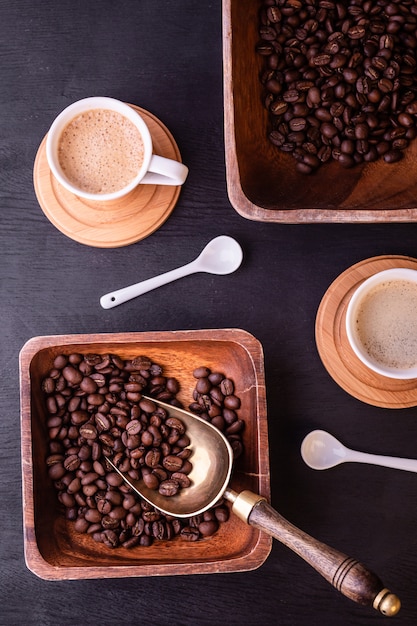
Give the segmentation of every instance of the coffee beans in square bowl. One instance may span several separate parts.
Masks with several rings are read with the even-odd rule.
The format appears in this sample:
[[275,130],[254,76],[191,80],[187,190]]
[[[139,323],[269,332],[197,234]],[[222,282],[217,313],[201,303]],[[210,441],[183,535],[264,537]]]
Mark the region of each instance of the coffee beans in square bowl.
[[[105,456],[109,456],[117,467],[133,479],[143,479],[148,488],[157,489],[164,495],[171,496],[190,485],[189,474],[192,468],[192,445],[182,423],[152,401],[151,397],[176,406],[182,406],[177,397],[180,386],[176,379],[164,376],[162,367],[144,355],[128,360],[113,354],[74,354],[55,356],[53,366],[42,381],[49,438],[49,452],[46,460],[49,476],[53,482],[67,519],[74,522],[75,531],[89,534],[94,541],[103,543],[110,548],[142,546],[149,546],[156,540],[170,540],[178,537],[186,541],[193,541],[214,534],[221,523],[227,521],[230,511],[222,501],[207,512],[189,519],[177,519],[163,514],[136,495],[117,472],[106,463]],[[242,434],[244,423],[238,416],[241,401],[234,393],[234,384],[232,380],[203,366],[194,371],[196,384],[190,409],[222,430],[231,443],[236,458],[243,453]]]
[[269,133],[270,141],[282,151],[290,153],[296,161],[296,171],[307,174],[314,172],[324,163],[335,160],[345,168],[382,159],[389,164],[403,159],[403,152],[417,135],[416,117],[417,113],[417,38],[417,8],[412,1],[396,2],[385,0],[350,0],[346,2],[327,0],[263,0],[260,13],[258,53],[265,59],[261,79],[264,88],[264,103],[269,113],[271,127]]

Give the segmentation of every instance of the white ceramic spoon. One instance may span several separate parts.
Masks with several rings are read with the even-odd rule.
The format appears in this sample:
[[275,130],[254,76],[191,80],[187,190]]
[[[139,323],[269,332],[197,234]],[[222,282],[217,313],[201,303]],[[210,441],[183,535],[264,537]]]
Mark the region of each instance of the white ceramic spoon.
[[309,467],[318,470],[325,470],[345,462],[354,462],[370,464],[413,472],[417,472],[417,460],[365,453],[353,450],[346,447],[328,432],[321,430],[314,430],[307,435],[303,441],[301,447],[301,454],[304,461]]
[[147,292],[178,279],[194,273],[203,272],[219,275],[225,275],[236,271],[241,264],[243,257],[242,249],[238,242],[231,237],[225,235],[221,235],[211,240],[205,247],[197,258],[193,261],[183,266],[160,275],[104,295],[100,299],[101,306],[106,309],[112,308]]

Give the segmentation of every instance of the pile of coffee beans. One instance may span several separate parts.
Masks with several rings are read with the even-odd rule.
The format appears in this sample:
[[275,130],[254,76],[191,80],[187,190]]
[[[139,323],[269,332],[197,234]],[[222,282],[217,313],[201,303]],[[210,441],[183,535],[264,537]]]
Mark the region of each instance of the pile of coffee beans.
[[264,103],[270,114],[272,129],[268,135],[272,143],[295,158],[297,171],[307,174],[314,172],[324,163],[334,159],[346,168],[383,158],[386,163],[393,163],[402,159],[404,150],[416,136],[417,94],[417,6],[413,0],[350,0],[346,1],[320,0],[263,0],[260,12],[258,52],[265,60],[261,80],[265,90]]
[[225,435],[232,447],[234,459],[237,459],[243,452],[242,434],[244,427],[244,421],[238,418],[237,412],[241,404],[240,400],[234,393],[234,384],[232,380],[217,372],[213,372],[208,368],[203,366],[194,370],[193,374],[197,381],[193,394],[194,401],[189,406],[190,411],[197,414],[204,419],[211,422],[215,426]]
[[[163,368],[144,355],[126,361],[113,354],[83,354],[56,355],[52,368],[42,382],[46,408],[49,437],[49,451],[46,461],[49,475],[53,482],[67,519],[73,521],[76,532],[90,534],[94,540],[112,548],[151,545],[155,539],[170,540],[177,536],[186,541],[193,541],[214,534],[229,517],[229,508],[221,501],[206,513],[187,519],[178,519],[163,514],[138,496],[106,461],[105,456],[111,457],[114,464],[133,479],[142,478],[149,488],[158,489],[163,495],[171,496],[191,484],[188,475],[192,468],[190,442],[183,423],[143,395],[151,396],[174,406],[182,407],[176,396],[180,390],[178,380],[163,375]],[[197,380],[191,410],[218,426],[230,440],[236,457],[243,453],[242,434],[244,423],[237,415],[241,400],[235,395],[233,382],[223,374],[213,373],[205,366],[194,371]]]

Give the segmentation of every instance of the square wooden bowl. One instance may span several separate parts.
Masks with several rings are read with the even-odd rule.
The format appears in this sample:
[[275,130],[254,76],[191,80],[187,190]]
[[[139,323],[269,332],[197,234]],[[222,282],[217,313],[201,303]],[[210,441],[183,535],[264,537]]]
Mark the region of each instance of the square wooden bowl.
[[246,218],[259,221],[291,223],[332,222],[408,222],[417,220],[417,140],[409,146],[402,161],[392,165],[382,161],[346,170],[334,162],[321,167],[315,174],[308,176],[297,173],[293,157],[280,151],[271,144],[267,136],[269,125],[268,114],[262,102],[262,88],[259,77],[264,60],[254,51],[259,38],[258,32],[260,0],[223,0],[223,30],[224,98],[226,170],[229,199],[236,211]]
[[192,375],[194,368],[204,365],[233,379],[241,404],[239,415],[246,423],[243,437],[244,453],[236,462],[230,486],[237,491],[250,489],[270,499],[268,444],[263,356],[262,346],[252,335],[238,329],[218,329],[212,330],[76,335],[34,337],[26,343],[20,354],[21,434],[23,489],[24,543],[26,564],[31,571],[43,579],[82,579],[246,571],[259,567],[266,560],[271,548],[271,538],[245,524],[234,515],[211,537],[195,542],[186,542],[176,539],[169,541],[156,541],[151,547],[119,548],[112,550],[88,536],[74,531],[72,522],[66,520],[46,468],[47,444],[48,438],[41,381],[51,368],[57,354],[83,353],[116,354],[126,359],[145,354],[162,366],[166,375],[177,377],[181,386],[179,397],[186,407],[191,401],[196,380]]

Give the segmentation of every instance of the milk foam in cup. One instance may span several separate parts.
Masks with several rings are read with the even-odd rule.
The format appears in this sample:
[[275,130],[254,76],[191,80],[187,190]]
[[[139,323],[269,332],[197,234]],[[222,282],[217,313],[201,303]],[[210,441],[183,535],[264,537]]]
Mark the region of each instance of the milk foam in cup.
[[46,153],[48,164],[54,177],[70,192],[80,197],[103,202],[120,198],[127,194],[140,184],[171,185],[175,186],[183,184],[188,174],[188,168],[180,162],[153,154],[152,140],[148,127],[139,113],[129,105],[116,99],[105,97],[92,97],[80,100],[70,105],[59,114],[51,126],[46,139]]
[[417,378],[417,270],[405,268],[394,268],[379,272],[364,281],[355,291],[348,305],[346,315],[346,330],[349,343],[356,355],[368,368],[385,377],[397,379],[410,379]]

